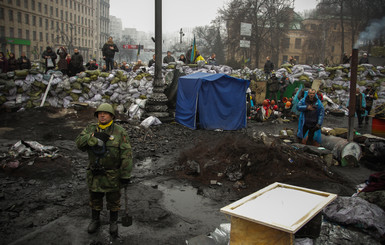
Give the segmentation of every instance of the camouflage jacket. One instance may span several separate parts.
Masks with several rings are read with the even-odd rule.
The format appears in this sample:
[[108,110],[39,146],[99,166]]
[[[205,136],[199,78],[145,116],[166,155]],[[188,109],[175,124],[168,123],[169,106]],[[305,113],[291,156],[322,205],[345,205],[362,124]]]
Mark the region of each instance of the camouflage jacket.
[[[112,192],[117,191],[121,188],[120,179],[127,179],[131,177],[132,163],[132,151],[127,132],[120,126],[114,123],[103,131],[98,126],[96,122],[87,126],[76,138],[76,145],[80,150],[88,152],[89,162],[87,169],[87,181],[89,189],[94,192]],[[106,152],[103,156],[99,158],[99,164],[103,169],[103,174],[95,174],[92,170],[97,160],[97,156],[92,149],[92,146],[97,145],[97,139],[91,135],[97,131],[104,132],[110,135],[109,139],[106,143]]]

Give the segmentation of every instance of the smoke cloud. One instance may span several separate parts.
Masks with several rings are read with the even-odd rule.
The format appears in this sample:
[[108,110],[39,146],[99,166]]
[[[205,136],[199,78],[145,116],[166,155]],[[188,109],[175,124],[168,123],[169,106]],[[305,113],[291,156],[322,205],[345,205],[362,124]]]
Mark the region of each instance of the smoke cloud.
[[361,46],[363,46],[366,42],[371,41],[378,37],[385,28],[385,18],[384,16],[381,20],[377,19],[377,20],[372,21],[370,25],[366,27],[366,29],[362,32],[361,32],[357,41],[354,46],[355,49],[357,49]]

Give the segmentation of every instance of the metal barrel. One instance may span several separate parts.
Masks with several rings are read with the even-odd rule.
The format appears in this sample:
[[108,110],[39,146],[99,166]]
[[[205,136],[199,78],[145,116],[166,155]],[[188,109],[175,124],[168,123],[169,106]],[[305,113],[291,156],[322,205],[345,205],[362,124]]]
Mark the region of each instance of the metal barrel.
[[328,136],[322,135],[322,139],[321,146],[325,147],[327,149],[331,150],[335,158],[339,160],[341,164],[341,166],[354,165],[354,166],[358,164],[359,159],[361,158],[362,152],[361,147],[355,142],[349,142],[345,139],[339,137],[333,136]]

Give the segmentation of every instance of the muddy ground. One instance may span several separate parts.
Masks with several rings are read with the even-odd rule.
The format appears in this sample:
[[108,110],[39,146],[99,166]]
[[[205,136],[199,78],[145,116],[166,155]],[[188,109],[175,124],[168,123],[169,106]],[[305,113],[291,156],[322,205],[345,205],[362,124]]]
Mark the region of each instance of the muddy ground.
[[[73,140],[87,124],[95,120],[92,108],[76,107],[67,109],[47,108],[38,108],[22,111],[2,110],[0,124],[0,158],[2,167],[0,171],[0,244],[138,244],[142,245],[163,244],[184,244],[189,238],[208,234],[221,224],[230,222],[229,217],[219,212],[219,209],[274,182],[280,182],[329,192],[350,197],[356,190],[356,185],[364,182],[373,171],[364,166],[344,168],[337,166],[328,168],[323,160],[314,155],[298,151],[286,144],[278,137],[272,138],[273,146],[266,146],[258,137],[260,132],[278,135],[280,129],[290,128],[296,131],[297,122],[279,123],[249,121],[246,129],[235,131],[220,131],[190,130],[174,122],[169,122],[146,129],[140,127],[138,122],[128,121],[125,115],[118,115],[117,122],[126,128],[129,133],[134,157],[134,166],[132,182],[128,189],[128,211],[133,217],[133,225],[129,227],[119,226],[119,237],[114,239],[109,236],[108,211],[102,211],[102,226],[97,234],[89,235],[86,231],[90,218],[90,210],[88,206],[88,192],[85,181],[85,170],[87,163],[87,155],[76,148]],[[17,168],[11,168],[9,164],[12,160],[8,154],[10,147],[20,140],[36,141],[43,145],[58,147],[58,156],[18,158],[21,165]],[[347,119],[328,115],[323,126],[333,127],[346,125]],[[122,208],[120,218],[124,215],[124,199],[122,194]],[[370,124],[360,131],[370,133]]]

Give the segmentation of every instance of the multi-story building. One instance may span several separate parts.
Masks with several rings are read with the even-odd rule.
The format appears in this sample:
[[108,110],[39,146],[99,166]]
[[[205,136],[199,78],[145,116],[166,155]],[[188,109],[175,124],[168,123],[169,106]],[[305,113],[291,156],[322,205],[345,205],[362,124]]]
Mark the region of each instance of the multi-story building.
[[114,16],[110,15],[109,20],[110,18],[110,35],[116,40],[120,40],[122,36],[122,31],[123,27],[122,25],[122,21],[121,19]]
[[98,58],[101,54],[101,47],[108,37],[109,29],[109,0],[0,0],[0,38],[1,50],[5,53],[14,52],[17,58],[24,52],[32,59],[40,59],[42,53],[49,45],[55,52],[59,46],[63,46],[67,48],[68,52],[72,54],[74,48],[78,48],[85,59],[92,58]]

